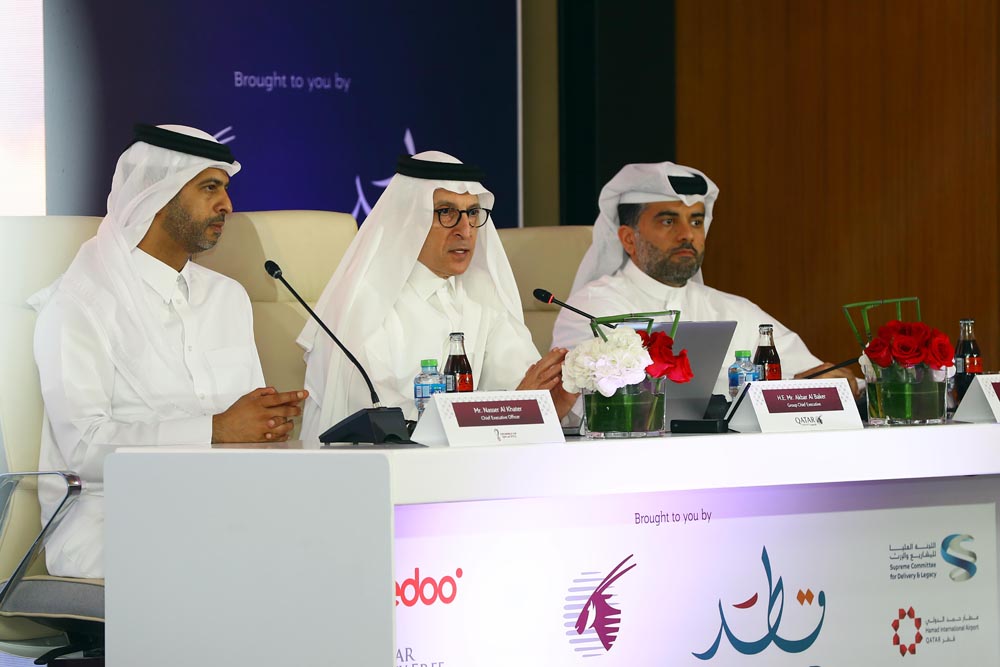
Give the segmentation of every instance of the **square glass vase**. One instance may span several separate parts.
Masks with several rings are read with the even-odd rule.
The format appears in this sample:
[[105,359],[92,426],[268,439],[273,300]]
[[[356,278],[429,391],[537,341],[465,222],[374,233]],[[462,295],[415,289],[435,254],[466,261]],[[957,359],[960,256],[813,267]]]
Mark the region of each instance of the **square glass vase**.
[[872,377],[866,377],[869,424],[883,426],[945,423],[947,416],[947,382],[946,371],[930,369],[925,363],[907,367],[894,363],[888,367],[873,366]]
[[648,376],[642,382],[622,387],[607,397],[597,391],[583,390],[584,412],[584,435],[590,439],[648,437],[661,435],[666,431],[665,414],[665,389],[668,378],[655,378]]

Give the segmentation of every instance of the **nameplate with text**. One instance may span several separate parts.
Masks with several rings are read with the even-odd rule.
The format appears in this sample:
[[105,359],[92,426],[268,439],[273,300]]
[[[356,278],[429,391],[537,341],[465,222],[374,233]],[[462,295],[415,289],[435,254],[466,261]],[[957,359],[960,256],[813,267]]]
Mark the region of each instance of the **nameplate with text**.
[[953,417],[953,421],[960,422],[1000,422],[1000,374],[977,375],[968,388],[960,404]]
[[561,426],[549,393],[545,391],[511,391],[504,392],[439,393],[432,396],[412,436],[413,441],[430,446],[483,446],[501,444],[532,444],[565,442]]
[[830,379],[770,381],[748,383],[729,409],[730,429],[740,432],[794,432],[859,429],[863,427],[850,387],[845,378]]

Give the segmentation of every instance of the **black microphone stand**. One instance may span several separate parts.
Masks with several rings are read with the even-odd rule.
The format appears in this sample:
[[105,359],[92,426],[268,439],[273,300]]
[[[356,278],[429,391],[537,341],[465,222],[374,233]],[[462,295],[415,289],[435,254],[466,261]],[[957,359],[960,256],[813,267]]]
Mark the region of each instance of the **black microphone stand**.
[[281,268],[274,262],[268,259],[263,267],[271,277],[281,282],[336,344],[345,355],[360,372],[370,391],[373,407],[363,409],[345,418],[322,433],[319,438],[322,443],[369,443],[375,445],[388,443],[418,446],[410,441],[407,426],[401,408],[382,406],[374,386],[365,370],[354,356],[341,342],[287,281],[283,278]]

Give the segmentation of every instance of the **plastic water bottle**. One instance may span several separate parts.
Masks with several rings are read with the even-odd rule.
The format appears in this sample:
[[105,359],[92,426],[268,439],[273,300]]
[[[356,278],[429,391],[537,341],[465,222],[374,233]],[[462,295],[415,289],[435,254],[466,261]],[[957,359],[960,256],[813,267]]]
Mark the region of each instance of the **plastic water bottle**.
[[421,373],[414,378],[414,398],[418,413],[421,417],[426,405],[433,393],[445,393],[446,387],[444,376],[437,371],[437,359],[423,359],[421,363]]
[[751,354],[749,350],[739,350],[735,352],[736,361],[728,368],[729,387],[729,391],[731,398],[736,398],[742,390],[745,384],[759,379],[757,366],[750,361]]

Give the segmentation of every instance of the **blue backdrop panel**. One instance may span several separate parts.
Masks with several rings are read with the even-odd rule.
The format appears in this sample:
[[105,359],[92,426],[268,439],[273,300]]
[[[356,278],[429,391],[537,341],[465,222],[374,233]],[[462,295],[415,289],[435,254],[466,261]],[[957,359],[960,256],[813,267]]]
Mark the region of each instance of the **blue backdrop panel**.
[[191,0],[164,2],[49,0],[44,1],[48,214],[103,214],[116,158],[129,140],[133,122],[188,124],[207,130],[228,143],[245,168],[230,187],[235,207],[244,210],[307,208],[354,212],[360,221],[379,196],[400,153],[438,148],[486,170],[486,184],[497,196],[495,216],[500,226],[515,226],[518,208],[517,81],[516,0],[429,0],[417,3],[370,0],[360,2],[296,3],[265,0],[213,3]]

